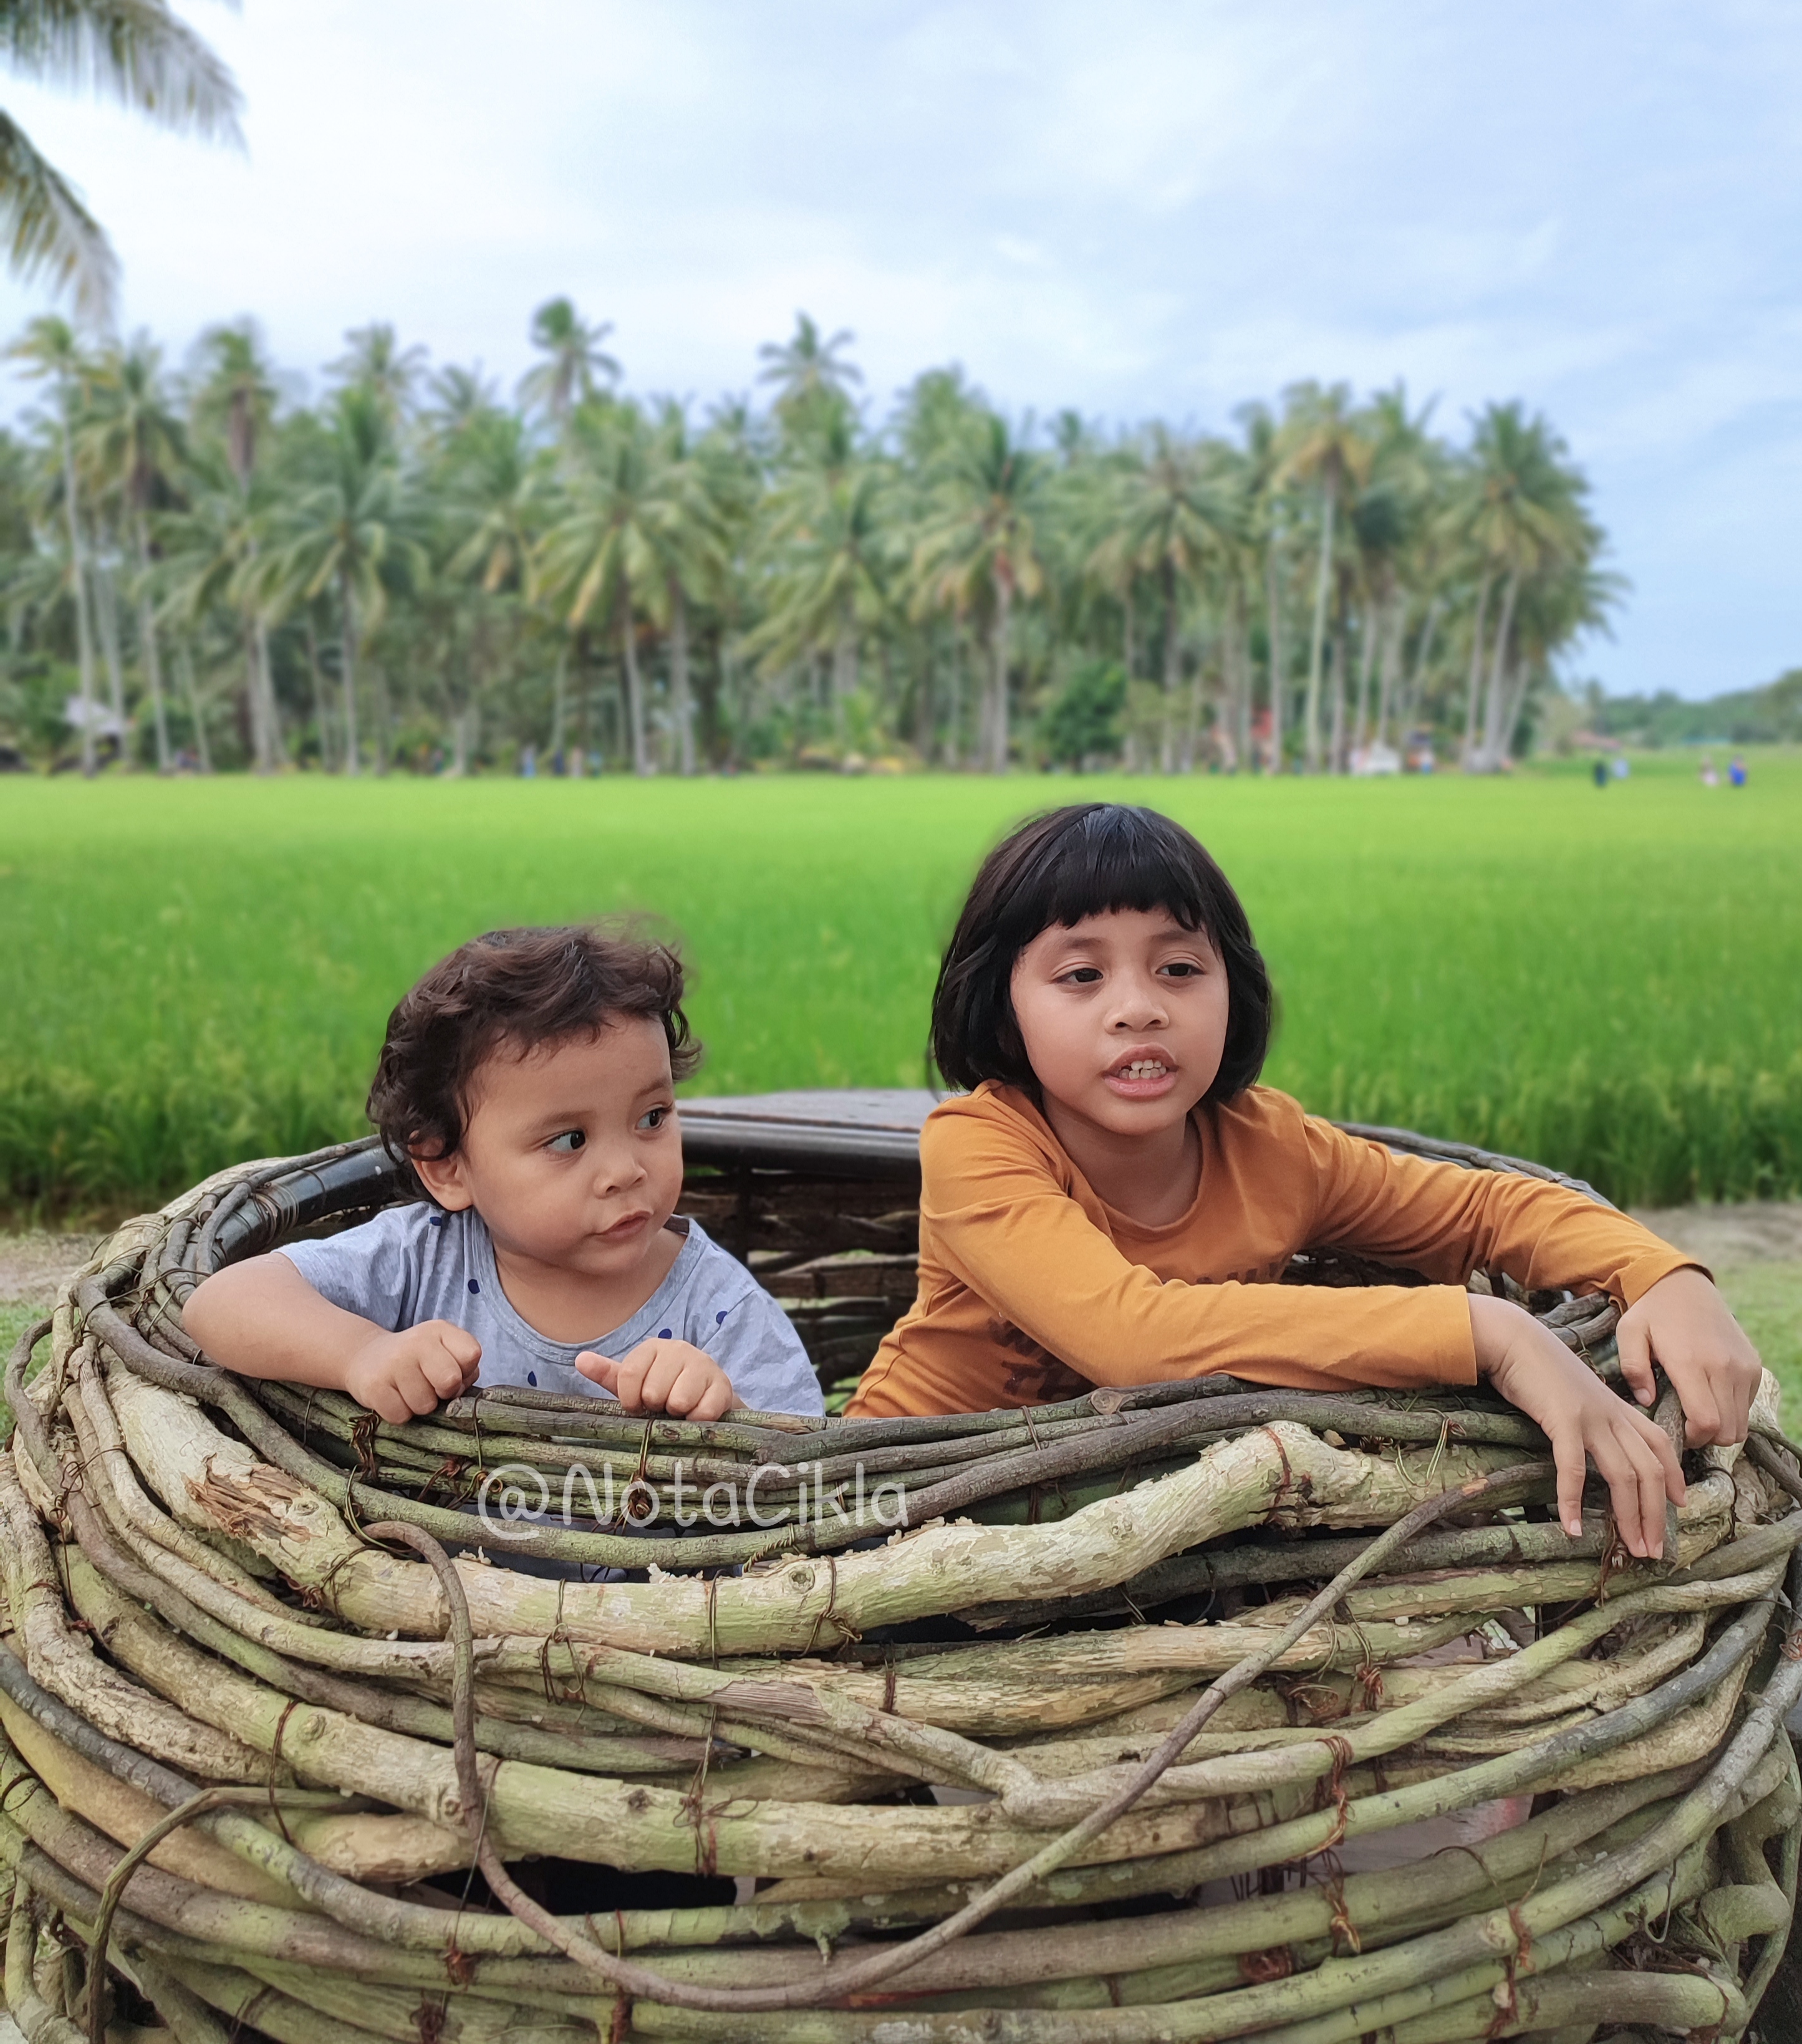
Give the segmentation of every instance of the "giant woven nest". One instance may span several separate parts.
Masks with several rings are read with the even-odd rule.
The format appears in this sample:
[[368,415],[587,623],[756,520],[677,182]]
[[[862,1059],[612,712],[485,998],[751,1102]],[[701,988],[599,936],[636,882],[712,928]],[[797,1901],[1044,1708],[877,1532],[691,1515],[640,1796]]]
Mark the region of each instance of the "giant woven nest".
[[[363,1144],[227,1172],[116,1234],[10,1366],[17,1430],[0,1459],[6,1609],[0,1649],[0,1827],[6,2000],[29,2038],[425,2044],[641,2038],[1045,2044],[1257,2037],[1293,2044],[1744,2035],[1783,1951],[1796,1888],[1801,1793],[1785,1719],[1802,1692],[1798,1463],[1764,1401],[1748,1449],[1696,1455],[1669,1565],[1626,1559],[1598,1495],[1578,1540],[1556,1524],[1546,1441],[1487,1394],[1303,1396],[1217,1380],[1094,1393],[1038,1410],[893,1422],[746,1415],[695,1426],[519,1391],[478,1393],[399,1428],[334,1396],[240,1380],[210,1365],[182,1331],[182,1302],[221,1263],[363,1217],[399,1194],[382,1153]],[[829,1386],[853,1377],[913,1289],[918,1097],[811,1097],[691,1106],[687,1205],[787,1300]],[[1535,1295],[1530,1306],[1605,1375],[1612,1312],[1596,1301]],[[1485,1170],[1538,1168],[1380,1130],[1380,1140]],[[1316,1256],[1291,1276],[1356,1284],[1373,1273]],[[756,1523],[726,1512],[757,1471]]]

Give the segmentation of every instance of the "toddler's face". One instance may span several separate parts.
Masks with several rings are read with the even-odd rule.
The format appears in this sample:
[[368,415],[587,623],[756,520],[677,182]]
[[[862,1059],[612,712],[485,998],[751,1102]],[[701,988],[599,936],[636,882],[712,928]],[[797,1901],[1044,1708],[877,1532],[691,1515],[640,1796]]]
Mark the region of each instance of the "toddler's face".
[[661,1024],[653,1018],[626,1017],[610,1021],[597,1035],[544,1045],[522,1057],[504,1043],[478,1070],[471,1090],[464,1142],[452,1158],[418,1166],[434,1195],[446,1208],[475,1207],[499,1250],[515,1258],[595,1278],[623,1278],[652,1254],[680,1196],[683,1166],[668,1046]]
[[1072,927],[1053,925],[1022,951],[1013,972],[1011,997],[1027,1058],[1048,1102],[1115,1135],[1149,1135],[1181,1122],[1214,1082],[1223,1054],[1230,1009],[1224,962],[1205,932],[1185,930],[1168,912],[1122,910],[1086,918]]

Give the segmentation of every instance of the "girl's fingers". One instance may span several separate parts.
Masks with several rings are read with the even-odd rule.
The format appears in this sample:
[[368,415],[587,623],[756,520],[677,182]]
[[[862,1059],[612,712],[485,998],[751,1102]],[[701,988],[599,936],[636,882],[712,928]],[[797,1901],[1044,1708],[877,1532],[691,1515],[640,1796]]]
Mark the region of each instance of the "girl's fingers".
[[1566,1533],[1573,1539],[1581,1538],[1581,1497],[1587,1473],[1586,1455],[1581,1435],[1560,1431],[1552,1435],[1557,1482],[1557,1508],[1560,1522]]
[[1722,1412],[1708,1375],[1694,1372],[1683,1400],[1686,1424],[1686,1440],[1692,1447],[1726,1439]]
[[1621,1320],[1616,1332],[1617,1351],[1623,1377],[1641,1404],[1650,1405],[1655,1393],[1650,1341],[1642,1323],[1629,1313]]

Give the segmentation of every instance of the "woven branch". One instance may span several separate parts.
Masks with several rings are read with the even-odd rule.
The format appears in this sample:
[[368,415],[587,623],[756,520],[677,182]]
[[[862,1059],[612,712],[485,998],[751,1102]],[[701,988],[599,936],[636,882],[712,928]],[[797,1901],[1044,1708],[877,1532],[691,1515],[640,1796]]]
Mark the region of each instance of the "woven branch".
[[[399,1428],[333,1395],[234,1379],[208,1364],[180,1329],[180,1302],[218,1262],[391,1197],[385,1164],[365,1145],[229,1172],[116,1235],[11,1363],[16,1435],[0,1459],[0,1845],[8,2003],[33,2044],[134,2033],[111,2014],[117,1983],[155,2007],[175,2039],[704,2038],[904,2044],[1146,2044],[1167,2038],[1440,2041],[1629,2026],[1737,2034],[1771,1979],[1792,1921],[1802,1788],[1782,1720],[1802,1691],[1800,1459],[1762,1400],[1752,1452],[1697,1457],[1661,1565],[1623,1558],[1599,1494],[1574,1541],[1554,1522],[1543,1439],[1519,1415],[1480,1392],[1312,1397],[1216,1380],[1106,1392],[1037,1411],[874,1423],[741,1414],[707,1427],[633,1417],[599,1401],[481,1393]],[[895,1182],[835,1193],[760,1171],[752,1196],[698,1180],[695,1204],[768,1228],[772,1279],[864,1328],[900,1304]],[[1591,1300],[1527,1302],[1605,1372],[1609,1317]],[[595,1869],[572,1914],[538,1900],[541,1858]],[[711,1485],[742,1498],[753,1476],[758,1522],[710,1525],[697,1508]],[[619,1906],[652,1873],[701,1883],[669,1908]],[[833,1358],[848,1337],[825,1312],[801,1324]]]

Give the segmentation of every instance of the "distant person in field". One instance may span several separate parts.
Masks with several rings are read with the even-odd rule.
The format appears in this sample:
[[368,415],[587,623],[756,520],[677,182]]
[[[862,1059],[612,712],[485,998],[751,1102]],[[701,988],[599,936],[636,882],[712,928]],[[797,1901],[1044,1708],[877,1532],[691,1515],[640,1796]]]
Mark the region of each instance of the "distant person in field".
[[[1519,1306],[1464,1289],[1473,1270],[1500,1269],[1527,1287],[1608,1292],[1623,1311],[1617,1336],[1625,1378],[1642,1404],[1652,1400],[1654,1362],[1681,1393],[1692,1443],[1742,1441],[1762,1368],[1705,1272],[1625,1216],[1546,1180],[1407,1158],[1342,1132],[1257,1081],[1273,1021],[1273,992],[1241,904],[1222,870],[1187,830],[1149,809],[1095,802],[1062,809],[1022,824],[983,864],[945,955],[933,1003],[932,1054],[947,1080],[969,1091],[939,1103],[923,1127],[919,1281],[915,1304],[885,1339],[847,1409],[878,1416],[1032,1407],[1090,1389],[1227,1373],[1257,1382],[1322,1390],[1490,1383],[1544,1428],[1556,1454],[1561,1518],[1576,1533],[1587,1457],[1610,1485],[1619,1535],[1635,1556],[1661,1552],[1665,1498],[1683,1500],[1681,1470],[1669,1439]],[[1336,1289],[1279,1284],[1292,1255],[1305,1248],[1338,1249],[1425,1274],[1427,1285]]]
[[1609,784],[1609,776],[1607,761],[1599,755],[1593,763],[1592,771],[1592,778],[1596,786],[1599,789],[1605,789]]
[[676,1216],[684,1167],[673,1084],[699,1060],[683,1012],[680,959],[666,946],[590,928],[505,929],[469,942],[429,971],[392,1012],[369,1101],[370,1118],[422,1197],[323,1240],[298,1243],[220,1270],[198,1286],[183,1313],[186,1329],[215,1361],[242,1374],[342,1390],[387,1420],[400,1424],[479,1384],[615,1397],[629,1409],[709,1421],[737,1407],[818,1414],[822,1391],[799,1337],[775,1301],[693,1221]]
[[1736,789],[1742,789],[1747,785],[1748,772],[1746,765],[1742,755],[1735,755],[1729,763],[1728,776],[1731,786]]
[[1708,788],[1716,788],[1719,784],[1719,775],[1710,755],[1704,755],[1700,763],[1700,777],[1701,786]]

